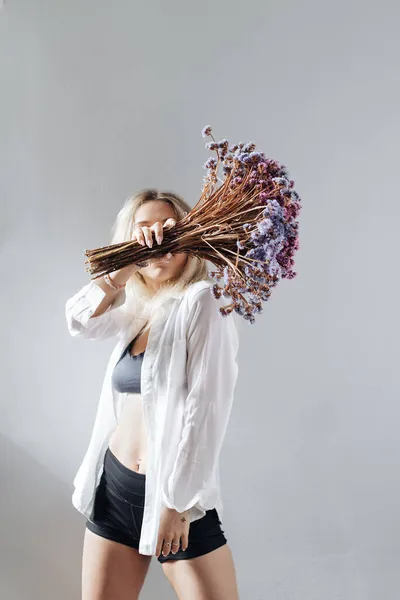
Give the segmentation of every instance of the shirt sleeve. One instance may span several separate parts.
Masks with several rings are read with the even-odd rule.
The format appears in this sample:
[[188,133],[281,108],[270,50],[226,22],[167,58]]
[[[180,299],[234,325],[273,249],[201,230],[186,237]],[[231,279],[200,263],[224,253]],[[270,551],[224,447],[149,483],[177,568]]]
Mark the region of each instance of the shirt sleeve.
[[187,334],[187,370],[188,392],[185,403],[182,432],[175,461],[171,473],[163,487],[162,496],[164,505],[179,512],[186,511],[198,502],[217,464],[225,435],[231,411],[238,372],[237,355],[239,341],[234,314],[223,317],[218,313],[219,301],[212,296],[210,289],[206,288],[197,293],[193,304],[190,310]]
[[105,296],[105,292],[92,280],[66,301],[65,312],[69,333],[74,337],[80,336],[89,339],[106,339],[110,337],[118,335],[124,323],[124,317],[121,312],[120,307],[125,298],[125,291],[123,290],[117,295],[113,304],[101,315],[91,318],[93,314]]

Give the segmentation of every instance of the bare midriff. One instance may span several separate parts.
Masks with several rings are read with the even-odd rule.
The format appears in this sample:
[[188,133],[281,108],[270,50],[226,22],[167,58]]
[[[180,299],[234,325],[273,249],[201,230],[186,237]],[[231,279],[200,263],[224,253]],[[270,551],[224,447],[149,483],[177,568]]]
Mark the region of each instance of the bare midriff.
[[[143,474],[146,473],[146,432],[143,414],[142,396],[138,393],[126,393],[124,398],[122,411],[117,425],[109,441],[109,447],[112,452],[121,463],[128,468]],[[132,355],[137,355],[145,351],[147,343],[149,331],[137,337],[131,347],[130,351]]]

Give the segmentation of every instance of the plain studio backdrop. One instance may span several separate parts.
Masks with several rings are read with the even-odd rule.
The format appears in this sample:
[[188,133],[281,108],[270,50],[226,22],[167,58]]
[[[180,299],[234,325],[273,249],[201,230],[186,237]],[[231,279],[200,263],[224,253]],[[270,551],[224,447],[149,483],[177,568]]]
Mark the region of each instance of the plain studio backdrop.
[[[253,326],[241,321],[240,370],[232,414],[221,457],[221,478],[224,507],[223,527],[234,554],[241,600],[393,600],[400,595],[399,382],[398,188],[400,77],[397,2],[263,0],[186,2],[182,0],[138,2],[131,0],[5,0],[0,8],[1,322],[1,443],[0,596],[9,600],[69,600],[80,597],[80,572],[84,519],[71,505],[72,481],[88,444],[106,363],[114,343],[71,339],[63,313],[66,299],[90,279],[84,268],[84,250],[109,243],[111,226],[125,198],[144,186],[175,190],[194,205],[200,194],[207,152],[200,130],[210,123],[216,138],[256,143],[259,150],[287,165],[303,201],[296,280],[281,282]],[[142,595],[143,599],[176,597],[154,557]]]

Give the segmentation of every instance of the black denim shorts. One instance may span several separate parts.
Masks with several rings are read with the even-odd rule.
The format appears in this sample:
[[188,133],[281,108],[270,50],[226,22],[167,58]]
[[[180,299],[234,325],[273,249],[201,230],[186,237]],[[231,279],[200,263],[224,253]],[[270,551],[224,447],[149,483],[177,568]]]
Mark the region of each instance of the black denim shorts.
[[[146,475],[130,469],[123,465],[108,448],[105,455],[104,468],[100,482],[96,490],[92,513],[85,526],[91,531],[98,535],[134,548],[138,549],[143,517],[145,498]],[[176,560],[193,558],[207,553],[227,543],[227,540],[222,529],[216,508],[207,511],[203,518],[194,521],[190,524],[187,548],[184,552],[181,548],[174,554],[170,553],[166,556],[160,555],[157,560],[162,563],[168,560]]]

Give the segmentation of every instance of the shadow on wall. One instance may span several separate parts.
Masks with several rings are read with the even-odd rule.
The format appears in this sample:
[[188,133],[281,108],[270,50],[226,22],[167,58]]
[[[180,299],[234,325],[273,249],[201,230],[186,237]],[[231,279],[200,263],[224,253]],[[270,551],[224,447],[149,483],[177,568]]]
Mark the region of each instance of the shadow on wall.
[[0,597],[10,600],[44,600],[52,598],[63,600],[80,597],[81,562],[84,520],[75,510],[71,503],[72,491],[63,482],[56,480],[51,473],[5,436],[0,436],[0,470],[1,484],[0,507],[1,514],[0,525]]

